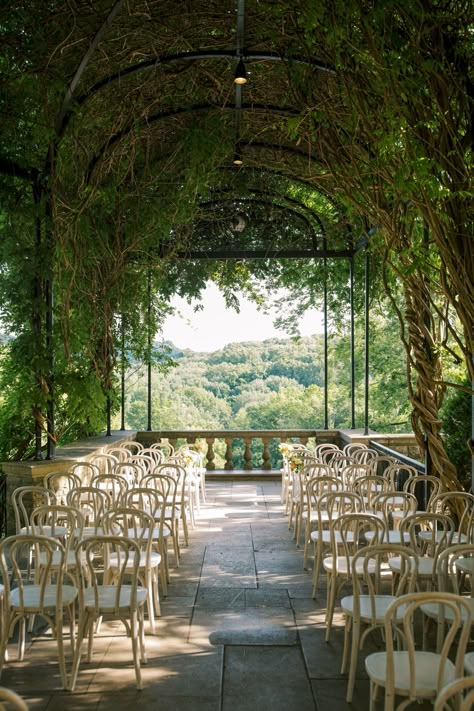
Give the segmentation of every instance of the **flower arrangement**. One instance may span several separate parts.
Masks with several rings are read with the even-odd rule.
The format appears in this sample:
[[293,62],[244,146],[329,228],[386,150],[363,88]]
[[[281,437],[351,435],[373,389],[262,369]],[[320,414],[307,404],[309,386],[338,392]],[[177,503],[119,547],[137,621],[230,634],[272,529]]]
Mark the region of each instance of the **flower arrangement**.
[[289,461],[290,470],[298,472],[302,470],[303,468],[304,463],[302,459],[296,455],[291,456],[290,454]]

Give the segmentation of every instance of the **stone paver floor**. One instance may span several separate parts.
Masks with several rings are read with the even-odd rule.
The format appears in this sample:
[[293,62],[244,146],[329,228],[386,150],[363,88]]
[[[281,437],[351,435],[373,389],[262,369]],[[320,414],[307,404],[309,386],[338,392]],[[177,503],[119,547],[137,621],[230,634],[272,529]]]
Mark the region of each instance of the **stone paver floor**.
[[170,555],[172,581],[167,599],[162,599],[162,616],[157,622],[155,635],[146,637],[148,664],[142,668],[144,690],[136,690],[130,643],[121,624],[103,624],[94,645],[93,663],[82,662],[75,693],[66,692],[61,688],[55,645],[48,631],[31,638],[23,663],[16,662],[16,647],[12,642],[2,676],[1,684],[15,690],[25,698],[32,709],[46,711],[86,709],[130,711],[139,704],[141,709],[158,709],[162,711],[290,711],[327,711],[365,711],[369,708],[368,683],[361,658],[353,703],[345,704],[346,680],[340,673],[343,631],[341,612],[336,610],[335,625],[330,643],[324,642],[325,580],[316,601],[311,598],[311,570],[303,570],[303,553],[295,546],[280,500],[280,481],[268,479],[250,480],[208,481],[206,502],[190,535],[190,547],[183,548],[180,567],[175,568]]

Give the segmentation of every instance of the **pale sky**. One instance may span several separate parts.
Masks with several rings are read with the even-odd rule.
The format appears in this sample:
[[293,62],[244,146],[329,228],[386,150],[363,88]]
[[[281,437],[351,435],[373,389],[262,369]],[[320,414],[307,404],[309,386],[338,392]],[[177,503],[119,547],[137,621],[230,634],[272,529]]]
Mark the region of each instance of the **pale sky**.
[[[286,338],[290,336],[284,331],[274,329],[272,316],[261,313],[253,303],[240,297],[240,313],[236,313],[233,309],[227,309],[222,295],[214,284],[209,284],[203,295],[202,303],[204,307],[203,311],[194,312],[193,307],[180,297],[175,297],[171,303],[177,310],[177,314],[166,318],[161,336],[181,349],[189,349],[200,352],[211,352],[222,349],[228,342],[263,341],[270,338]],[[307,312],[300,322],[300,335],[308,336],[323,332],[321,312],[313,310]]]

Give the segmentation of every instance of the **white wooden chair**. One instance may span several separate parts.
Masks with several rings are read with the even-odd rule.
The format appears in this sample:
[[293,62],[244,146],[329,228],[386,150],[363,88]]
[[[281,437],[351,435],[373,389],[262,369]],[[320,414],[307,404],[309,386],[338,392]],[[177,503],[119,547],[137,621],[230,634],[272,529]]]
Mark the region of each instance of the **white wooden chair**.
[[[146,663],[144,628],[144,609],[147,597],[147,589],[140,584],[139,568],[141,557],[140,545],[128,537],[102,535],[85,538],[79,542],[76,551],[79,561],[85,560],[88,573],[82,576],[79,588],[79,603],[78,630],[69,688],[73,692],[76,685],[80,664],[84,639],[88,638],[88,662],[92,661],[94,635],[97,623],[102,617],[106,620],[120,620],[124,625],[131,642],[137,689],[142,689],[141,669],[139,664]],[[109,584],[104,578],[104,569],[107,570],[109,557],[115,555],[116,568],[114,572],[114,584]]]
[[[25,533],[3,539],[0,544],[0,566],[4,583],[3,618],[0,633],[0,675],[4,664],[9,639],[15,626],[19,623],[18,650],[18,661],[24,660],[26,636],[26,621],[36,615],[45,619],[50,625],[57,644],[61,680],[64,688],[68,686],[63,638],[63,621],[65,611],[69,619],[72,647],[74,640],[75,603],[78,592],[76,586],[64,582],[65,568],[65,552],[62,543],[56,538]],[[25,584],[23,569],[25,545],[34,551],[33,564],[41,560],[40,574],[36,575],[33,583]],[[53,572],[55,583],[51,582]]]
[[[465,598],[450,593],[432,592],[417,592],[403,595],[392,602],[385,615],[384,623],[386,651],[369,654],[365,661],[365,667],[370,679],[370,711],[375,711],[377,693],[380,688],[385,689],[384,711],[401,711],[413,703],[426,699],[434,702],[438,694],[445,685],[463,675],[463,661],[471,627],[471,609]],[[428,605],[434,605],[442,611],[447,623],[447,629],[439,652],[419,649],[415,643],[415,615]],[[401,631],[403,635],[405,650],[394,650],[394,637],[399,636]],[[396,705],[396,696],[402,697],[401,701]]]

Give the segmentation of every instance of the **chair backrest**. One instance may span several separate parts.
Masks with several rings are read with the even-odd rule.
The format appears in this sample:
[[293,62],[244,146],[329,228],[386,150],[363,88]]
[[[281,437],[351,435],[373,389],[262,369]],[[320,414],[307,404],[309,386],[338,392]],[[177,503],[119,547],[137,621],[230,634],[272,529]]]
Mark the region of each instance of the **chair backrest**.
[[396,557],[400,564],[395,587],[390,596],[398,596],[415,590],[418,572],[418,556],[410,548],[403,545],[382,543],[383,544],[371,544],[363,547],[356,551],[352,559],[352,572],[353,580],[358,578],[359,582],[353,586],[354,610],[357,615],[360,604],[360,598],[362,594],[370,598],[370,607],[372,618],[376,618],[376,597],[382,593],[384,577],[386,573],[386,563],[389,557]]
[[318,462],[312,461],[304,464],[304,473],[307,480],[318,476],[325,477],[333,477],[332,471],[329,465]]
[[[76,540],[82,537],[85,521],[84,516],[79,508],[66,505],[46,505],[34,509],[31,515],[31,525],[34,534],[41,535],[47,535],[55,538],[59,536],[63,542],[66,559],[69,551],[74,544]],[[61,535],[64,529],[66,535]]]
[[399,463],[394,463],[385,468],[383,475],[390,480],[391,488],[394,490],[407,490],[405,487],[406,482],[414,477],[418,476],[417,470],[412,466]]
[[318,445],[317,444],[314,450],[315,456],[321,459],[323,454],[326,452],[334,451],[341,452],[340,448],[336,444],[330,443],[322,443]]
[[68,491],[81,486],[81,481],[78,475],[71,472],[64,472],[50,472],[44,476],[43,483],[44,487],[54,492],[57,504],[65,504]]
[[394,637],[397,629],[402,628],[407,660],[407,670],[408,678],[406,682],[412,698],[416,698],[416,659],[415,650],[418,642],[415,637],[418,626],[414,624],[416,616],[423,606],[436,605],[445,625],[444,633],[438,659],[437,689],[438,693],[446,682],[446,664],[450,658],[455,663],[455,677],[463,676],[463,662],[472,622],[469,601],[460,596],[445,592],[416,592],[403,595],[393,601],[388,608],[384,619],[386,650],[386,698],[395,696],[395,677],[394,668],[395,662]]
[[104,490],[108,496],[110,500],[109,508],[120,505],[124,495],[128,489],[128,481],[122,476],[115,474],[106,474],[93,477],[91,481],[91,486],[97,488]]
[[368,464],[350,463],[340,469],[340,475],[344,483],[345,488],[351,491],[357,478],[364,476],[368,476],[373,473]]
[[363,510],[363,502],[360,496],[352,492],[348,492],[342,489],[338,491],[327,491],[322,493],[319,497],[317,505],[318,519],[318,529],[322,530],[324,528],[330,527],[332,522],[343,514],[359,512]]
[[138,486],[143,474],[143,469],[137,464],[130,461],[120,462],[113,467],[112,474],[123,477],[127,482],[128,488]]
[[403,490],[416,495],[418,500],[423,502],[426,510],[433,510],[432,505],[432,501],[437,494],[441,493],[442,483],[439,478],[431,475],[423,475],[416,473],[415,475],[407,478],[403,486]]
[[376,495],[373,500],[373,511],[383,519],[387,529],[391,529],[393,521],[391,515],[392,511],[397,510],[402,511],[402,517],[415,513],[417,509],[417,500],[414,495],[404,492],[398,492],[391,491],[387,492],[382,492]]
[[354,459],[345,454],[341,451],[326,451],[321,458],[322,462],[330,466],[334,475],[340,476],[343,470],[349,465],[354,463]]
[[127,461],[132,455],[132,453],[130,449],[126,447],[120,446],[115,446],[107,448],[107,453],[113,456],[117,459],[119,463]]
[[174,454],[174,449],[173,445],[169,442],[156,442],[150,445],[150,449],[157,449],[162,455],[164,459]]
[[131,453],[133,455],[138,454],[144,447],[140,442],[133,440],[122,442],[121,447],[128,449]]
[[473,542],[474,538],[474,495],[468,492],[454,491],[438,493],[433,499],[431,509],[437,512],[447,513],[454,518],[458,530],[466,535],[468,542]]
[[104,513],[101,521],[105,535],[118,535],[122,537],[131,538],[138,543],[141,551],[145,552],[148,560],[150,558],[153,542],[153,534],[156,524],[154,517],[148,512],[142,509],[135,507],[118,507]]
[[133,490],[129,490],[126,494],[123,501],[123,506],[127,508],[136,508],[148,513],[154,518],[155,522],[159,522],[164,516],[166,505],[166,494],[161,491],[151,487],[137,487]]
[[80,478],[81,482],[81,486],[89,486],[91,481],[92,477],[100,474],[100,468],[93,463],[84,461],[85,462],[76,462],[70,466],[68,471],[76,475]]
[[351,513],[343,513],[332,519],[330,528],[332,553],[334,557],[345,557],[346,561],[345,569],[351,572],[351,559],[360,548],[367,546],[368,535],[370,534],[370,545],[383,543],[384,538],[386,534],[386,526],[381,518],[373,514],[358,511]]
[[[3,539],[0,543],[0,565],[4,587],[4,605],[9,607],[11,591],[15,590],[15,607],[18,611],[19,616],[23,617],[32,611],[48,619],[53,606],[62,607],[62,591],[65,555],[65,549],[59,539],[35,534],[20,534]],[[28,594],[30,585],[25,583],[24,569],[25,563],[25,550],[33,549],[33,560],[41,560],[41,575],[35,579],[37,593],[33,598]],[[56,582],[53,598],[51,587],[51,577],[54,573]]]
[[[459,573],[462,569],[462,563],[470,562],[470,567],[474,574],[474,543],[462,543],[449,546],[439,553],[437,568],[437,586],[440,591],[453,592],[456,594],[461,594],[461,577]],[[474,588],[471,582],[471,595],[474,595]]]
[[84,486],[77,489],[71,490],[66,497],[67,505],[80,509],[87,520],[87,525],[99,525],[101,516],[110,507],[110,499],[105,490],[96,487],[88,486]]
[[344,446],[342,451],[348,456],[353,457],[354,453],[362,449],[367,449],[368,445],[364,443],[349,443]]
[[361,449],[357,450],[352,456],[356,463],[367,464],[374,458],[379,456],[379,453],[375,450],[368,447]]
[[155,465],[161,463],[164,458],[162,452],[158,448],[152,447],[148,447],[142,449],[139,453],[140,456],[147,456],[151,458]]
[[378,455],[370,458],[367,462],[370,468],[372,474],[383,476],[387,468],[395,464],[396,461],[395,458],[388,455]]
[[30,521],[30,515],[33,509],[42,505],[49,505],[55,503],[55,495],[53,491],[40,486],[29,485],[16,488],[12,493],[11,499],[14,512],[16,531],[18,535],[23,528],[26,532],[31,532]]
[[178,498],[185,496],[186,490],[185,488],[186,484],[186,468],[179,464],[174,462],[166,462],[154,467],[153,474],[169,476],[176,480],[177,484]]
[[97,617],[103,611],[99,602],[103,599],[101,593],[104,583],[104,571],[109,569],[108,562],[112,554],[115,554],[116,567],[114,571],[114,585],[108,585],[107,606],[107,613],[122,619],[124,612],[122,590],[125,585],[130,592],[130,609],[135,610],[137,606],[137,590],[140,584],[139,577],[139,569],[141,553],[139,544],[129,537],[112,535],[96,535],[83,538],[76,546],[76,554],[77,568],[80,576],[79,595],[79,609],[85,609],[85,590],[90,587],[93,591],[94,605],[88,596],[88,606],[92,607]]
[[324,494],[343,490],[343,486],[342,482],[339,478],[332,476],[322,476],[318,475],[307,479],[306,484],[307,497],[311,505],[318,503],[320,497]]
[[145,454],[145,455],[139,453],[134,455],[129,459],[129,463],[133,463],[140,467],[142,473],[141,478],[146,475],[151,473],[156,465],[156,461],[152,456]]
[[405,533],[408,534],[410,545],[420,555],[425,555],[434,559],[434,572],[437,568],[437,560],[440,553],[452,544],[452,540],[455,529],[455,523],[450,517],[444,514],[429,512],[416,512],[401,519],[400,524],[400,533],[403,541],[405,538]]
[[380,493],[389,491],[389,484],[388,480],[377,475],[367,475],[357,477],[353,480],[352,489],[356,494],[360,495],[364,503],[364,509],[368,512],[373,512],[373,506],[374,498]]
[[435,700],[434,707],[434,711],[472,711],[474,708],[474,676],[471,675],[454,680],[442,687]]
[[107,474],[111,473],[114,465],[118,463],[118,459],[114,456],[106,452],[102,452],[92,456],[89,461],[91,463],[96,465],[99,469],[100,474]]

